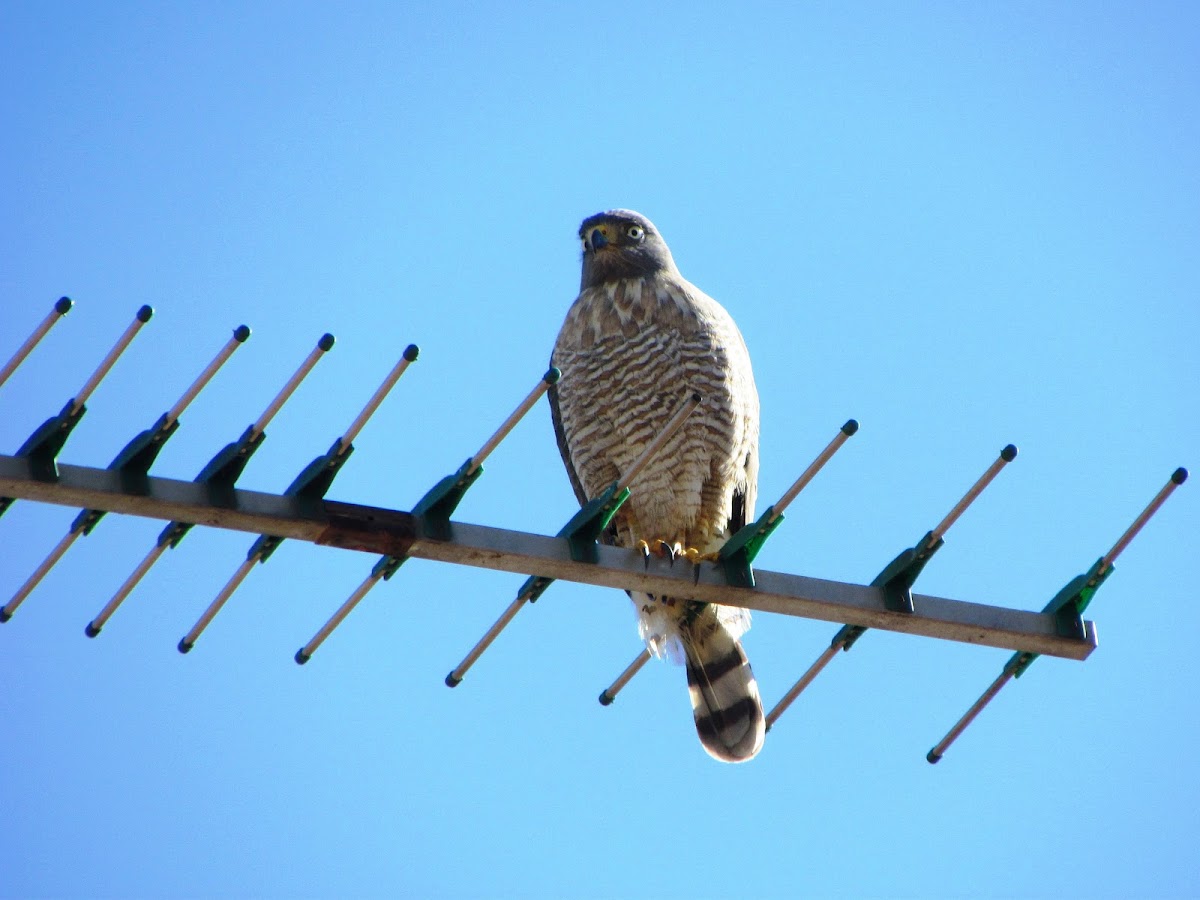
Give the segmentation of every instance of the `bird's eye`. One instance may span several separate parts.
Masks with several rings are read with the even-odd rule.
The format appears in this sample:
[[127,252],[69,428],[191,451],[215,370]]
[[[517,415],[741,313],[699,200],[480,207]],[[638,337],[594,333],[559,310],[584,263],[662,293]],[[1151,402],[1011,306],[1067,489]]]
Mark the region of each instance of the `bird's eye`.
[[637,225],[630,225],[627,230],[627,235],[634,240],[641,240],[644,236],[644,229]]

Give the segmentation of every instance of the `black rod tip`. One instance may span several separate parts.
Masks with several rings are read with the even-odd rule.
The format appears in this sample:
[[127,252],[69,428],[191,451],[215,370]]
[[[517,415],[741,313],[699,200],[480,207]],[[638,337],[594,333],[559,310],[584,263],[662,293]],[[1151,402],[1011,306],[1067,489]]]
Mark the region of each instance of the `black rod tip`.
[[0,623],[5,623],[11,620],[12,614],[6,609],[0,608]]
[[73,301],[68,296],[61,296],[56,302],[54,308],[57,313],[61,316],[66,314],[73,306]]
[[926,760],[931,764],[935,764],[939,762],[942,758],[942,754],[937,754],[931,749],[926,756]]
[[294,661],[299,665],[304,665],[311,659],[311,655],[304,652],[304,648],[300,648],[294,655]]
[[1008,444],[1001,450],[1000,457],[1006,462],[1010,462],[1016,458],[1018,454],[1018,448],[1012,444]]
[[703,396],[698,392],[693,392],[691,396],[692,402],[699,404],[703,402]]
[[603,706],[608,706],[612,704],[615,698],[609,693],[608,689],[604,689],[600,694],[598,699],[600,704]]
[[841,428],[841,431],[849,437],[854,435],[859,428],[859,423],[853,418],[848,420]]
[[420,352],[419,348],[416,344],[411,344],[406,347],[403,354],[403,358],[409,362],[417,361]]
[[1178,467],[1171,477],[1171,481],[1177,485],[1183,484],[1188,479],[1188,470],[1184,467]]
[[190,642],[183,638],[178,642],[177,647],[178,652],[182,654],[186,654],[192,650],[194,646],[194,642]]
[[100,628],[95,626],[94,622],[89,622],[85,628],[85,635],[90,638],[94,638],[98,636],[101,630]]
[[234,338],[240,343],[244,343],[251,335],[251,330],[249,326],[242,324],[235,329],[233,333]]
[[456,677],[452,670],[445,678],[445,683],[447,687],[453,688],[457,686],[461,683],[462,679],[461,677]]
[[556,384],[561,378],[561,372],[557,367],[551,366],[544,375],[542,379],[545,382],[550,385]]
[[138,311],[136,315],[137,319],[143,323],[147,322],[152,318],[154,311],[152,307],[148,304],[142,306]]
[[317,343],[318,348],[324,352],[330,351],[335,343],[335,337],[330,333],[324,333]]

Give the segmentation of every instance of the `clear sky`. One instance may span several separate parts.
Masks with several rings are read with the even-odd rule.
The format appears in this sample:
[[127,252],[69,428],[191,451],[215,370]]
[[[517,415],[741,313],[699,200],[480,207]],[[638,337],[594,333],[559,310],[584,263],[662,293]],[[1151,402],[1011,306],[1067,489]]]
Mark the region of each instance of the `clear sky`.
[[[405,509],[473,452],[536,382],[578,283],[577,222],[601,208],[632,206],[657,222],[685,275],[729,308],[750,345],[763,407],[761,504],[777,497],[850,416],[863,428],[796,503],[758,562],[765,568],[862,583],[934,525],[1009,441],[1022,453],[956,526],[917,586],[924,593],[1035,610],[1107,550],[1178,465],[1200,466],[1200,105],[1200,8],[1191,3],[543,4],[6,3],[0,6],[0,352],[5,360],[63,293],[78,304],[0,392],[0,449],[11,453],[73,394],[143,302],[157,313],[95,395],[61,459],[99,467],[168,408],[241,322],[255,333],[190,409],[153,471],[187,479],[252,421],[326,330],[339,340],[273,423],[241,486],[276,493],[339,435],[411,341],[423,354],[360,436],[331,498]],[[923,755],[1003,666],[1007,652],[872,631],[835,662],[778,724],[755,762],[733,768],[710,761],[696,742],[681,670],[656,663],[606,710],[595,697],[640,649],[623,594],[559,583],[519,618],[453,693],[441,680],[512,598],[519,576],[414,561],[369,596],[304,669],[291,656],[371,569],[375,557],[288,543],[250,577],[186,658],[174,646],[244,556],[250,536],[197,530],[162,560],[93,642],[81,632],[148,549],[162,524],[112,516],[76,545],[0,633],[0,896],[409,896],[413,897],[1198,896],[1200,797],[1196,575],[1200,488],[1186,484],[1125,554],[1090,608],[1102,645],[1085,664],[1043,658],[1002,694],[936,768]],[[576,508],[542,403],[494,455],[457,514],[465,521],[553,534]],[[760,614],[745,642],[768,704],[828,645],[834,625]],[[0,603],[68,530],[74,511],[20,502],[0,522]]]

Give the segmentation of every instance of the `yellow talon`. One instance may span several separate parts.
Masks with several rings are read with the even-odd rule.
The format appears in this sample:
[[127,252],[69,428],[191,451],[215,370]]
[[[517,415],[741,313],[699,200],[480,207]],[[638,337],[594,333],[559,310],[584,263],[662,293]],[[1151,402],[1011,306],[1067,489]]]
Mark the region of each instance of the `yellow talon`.
[[719,554],[716,552],[712,552],[704,553],[693,547],[689,547],[683,551],[683,555],[694,565],[704,561],[717,562]]

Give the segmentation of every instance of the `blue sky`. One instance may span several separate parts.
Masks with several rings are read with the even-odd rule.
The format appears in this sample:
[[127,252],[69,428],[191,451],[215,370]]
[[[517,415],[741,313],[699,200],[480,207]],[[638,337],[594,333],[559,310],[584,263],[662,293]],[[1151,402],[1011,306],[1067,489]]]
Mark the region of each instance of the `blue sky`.
[[[538,378],[578,281],[577,222],[601,208],[632,206],[657,222],[685,275],[730,309],[750,345],[764,411],[760,498],[770,503],[851,415],[863,428],[795,504],[759,560],[762,567],[862,583],[932,527],[1010,440],[1022,454],[956,525],[918,585],[926,593],[1035,610],[1107,549],[1178,465],[1200,465],[1197,406],[1200,245],[1200,10],[1188,3],[603,5],[6,4],[0,10],[0,357],[6,358],[63,293],[78,305],[0,392],[0,443],[8,453],[73,394],[143,302],[158,311],[90,403],[61,459],[99,467],[165,411],[241,322],[255,333],[187,412],[154,472],[187,479],[252,421],[325,330],[339,341],[272,424],[241,485],[275,493],[340,434],[410,341],[423,353],[361,435],[331,498],[406,509],[480,445]],[[1126,553],[1091,607],[1102,645],[1085,664],[1043,659],[997,700],[936,768],[923,755],[1004,665],[1006,652],[873,632],[832,665],[773,730],[759,759],[739,768],[712,763],[695,740],[681,670],[656,664],[605,710],[594,698],[639,649],[632,614],[620,593],[559,583],[519,618],[453,693],[441,680],[510,600],[519,577],[415,561],[370,595],[303,670],[291,656],[371,569],[373,557],[288,543],[250,577],[186,658],[174,646],[244,556],[250,536],[197,530],[161,561],[94,642],[81,631],[149,548],[161,524],[111,516],[70,552],[0,633],[0,817],[5,841],[1,896],[597,896],[1197,896],[1199,803],[1195,577],[1200,505],[1186,484]],[[553,534],[575,508],[542,404],[500,448],[458,512],[467,521]],[[745,642],[767,701],[772,703],[829,642],[833,625],[762,615]],[[8,597],[66,531],[74,511],[19,503],[0,522],[0,599]]]

